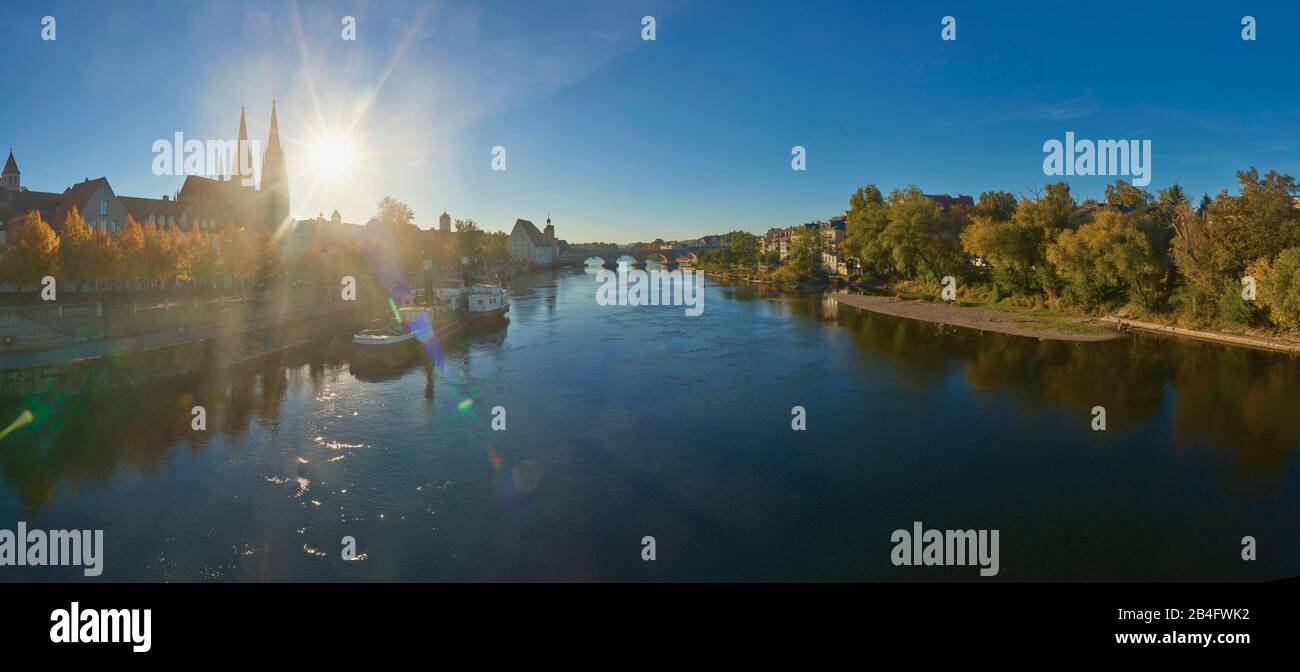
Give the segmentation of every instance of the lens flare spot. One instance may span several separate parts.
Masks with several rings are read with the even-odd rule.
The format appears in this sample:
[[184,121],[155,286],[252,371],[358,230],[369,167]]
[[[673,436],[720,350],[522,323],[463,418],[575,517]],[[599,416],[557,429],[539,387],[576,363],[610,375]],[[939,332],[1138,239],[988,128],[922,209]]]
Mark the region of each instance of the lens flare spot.
[[0,431],[0,440],[4,439],[7,435],[33,422],[34,417],[30,410],[24,409],[15,420],[10,423],[3,431]]

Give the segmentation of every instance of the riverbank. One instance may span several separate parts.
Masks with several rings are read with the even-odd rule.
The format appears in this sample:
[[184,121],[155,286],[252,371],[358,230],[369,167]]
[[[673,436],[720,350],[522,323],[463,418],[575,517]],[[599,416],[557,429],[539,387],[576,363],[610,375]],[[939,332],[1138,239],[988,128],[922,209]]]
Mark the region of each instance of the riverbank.
[[1137,329],[1145,332],[1281,353],[1300,354],[1300,339],[1254,334],[1237,334],[1215,331],[1199,330],[1147,321],[1111,316],[1095,318],[1082,317],[1042,310],[1000,310],[947,303],[933,303],[878,296],[850,294],[836,294],[832,297],[841,304],[882,314],[1005,334],[1053,340],[1080,342],[1095,342],[1117,339],[1125,331]]
[[1300,354],[1300,340],[1272,336],[1250,335],[1198,330],[1146,321],[1110,316],[1100,318],[1106,322],[1114,324],[1121,329],[1136,329],[1147,332],[1250,348],[1294,354]]
[[832,294],[832,298],[839,304],[887,315],[999,333],[1051,340],[1082,342],[1095,342],[1111,340],[1121,337],[1118,328],[1108,328],[1096,320],[1039,311],[1027,312],[1013,312],[961,306],[947,303],[931,303],[915,301],[901,301],[893,298],[855,294]]

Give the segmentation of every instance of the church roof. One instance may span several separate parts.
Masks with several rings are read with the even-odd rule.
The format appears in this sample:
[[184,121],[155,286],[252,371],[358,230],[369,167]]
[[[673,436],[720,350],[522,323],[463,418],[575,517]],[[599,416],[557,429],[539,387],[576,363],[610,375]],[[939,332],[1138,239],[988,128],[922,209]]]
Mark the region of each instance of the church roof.
[[539,247],[544,246],[544,236],[531,221],[522,219],[517,219],[512,234],[516,231],[522,230],[524,234],[529,238],[533,245]]
[[20,173],[13,154],[10,150],[8,157],[1,174]]

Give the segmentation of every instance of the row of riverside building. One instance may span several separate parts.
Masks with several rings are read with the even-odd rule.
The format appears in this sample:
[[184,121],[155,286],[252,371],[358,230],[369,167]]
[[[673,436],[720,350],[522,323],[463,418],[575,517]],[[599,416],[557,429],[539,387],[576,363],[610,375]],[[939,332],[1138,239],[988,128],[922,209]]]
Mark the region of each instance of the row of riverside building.
[[[854,270],[854,261],[846,256],[841,245],[847,238],[847,210],[844,214],[835,216],[823,221],[815,221],[784,228],[772,228],[759,239],[760,249],[764,254],[771,252],[776,252],[782,262],[788,257],[795,234],[802,229],[820,230],[823,240],[822,265],[825,272],[832,275],[850,275]],[[926,194],[925,196],[937,203],[942,211],[946,211],[955,206],[971,208],[975,205],[973,197],[966,195],[951,196],[944,194],[934,195]]]
[[[269,140],[263,157],[261,185],[252,186],[238,175],[210,177],[189,175],[175,194],[157,199],[116,195],[106,177],[88,178],[59,192],[32,191],[22,185],[21,172],[11,149],[0,178],[0,246],[5,243],[8,229],[20,222],[31,211],[37,211],[57,234],[61,231],[69,211],[75,207],[92,228],[112,234],[125,224],[128,215],[140,222],[188,230],[197,229],[214,231],[227,223],[264,227],[273,231],[290,216],[288,175],[278,129],[275,106],[272,102]],[[244,113],[241,108],[238,151],[243,152],[249,147]],[[240,155],[235,166],[251,166],[251,159]]]

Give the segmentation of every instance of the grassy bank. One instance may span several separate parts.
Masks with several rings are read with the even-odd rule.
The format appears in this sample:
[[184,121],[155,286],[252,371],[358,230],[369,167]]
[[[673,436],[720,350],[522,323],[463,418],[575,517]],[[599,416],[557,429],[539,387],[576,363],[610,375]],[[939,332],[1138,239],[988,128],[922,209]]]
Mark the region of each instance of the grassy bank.
[[[1215,342],[1239,347],[1300,354],[1300,334],[1217,323],[1188,324],[1168,315],[1157,315],[1127,307],[1113,313],[1101,314],[1072,310],[1065,306],[1047,307],[1043,301],[1015,298],[996,300],[970,290],[958,291],[957,301],[943,302],[930,284],[901,283],[895,286],[863,288],[873,295],[892,298],[895,302],[937,305],[941,310],[925,311],[927,315],[948,317],[942,322],[960,325],[960,315],[967,309],[1005,314],[1015,318],[986,320],[983,328],[1004,333],[1016,333],[986,324],[991,322],[1025,330],[1022,335],[1051,338],[1048,333],[1072,334],[1082,336],[1115,335],[1119,332],[1134,329],[1162,335]],[[891,313],[910,318],[905,309]],[[1063,340],[1100,340],[1088,338]]]

